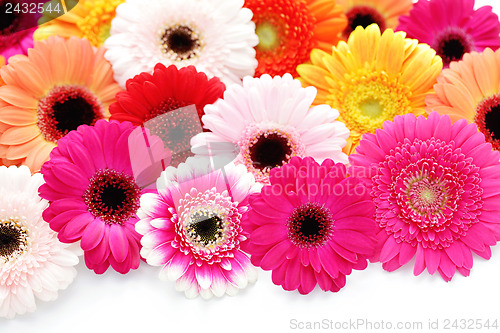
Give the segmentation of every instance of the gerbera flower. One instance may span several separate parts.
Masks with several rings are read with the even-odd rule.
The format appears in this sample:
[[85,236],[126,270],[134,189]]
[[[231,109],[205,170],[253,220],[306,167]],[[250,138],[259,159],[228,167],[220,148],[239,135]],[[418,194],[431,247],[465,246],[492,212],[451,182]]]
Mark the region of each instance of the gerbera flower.
[[129,121],[136,125],[142,125],[149,120],[168,112],[194,104],[200,120],[204,113],[203,109],[205,105],[214,103],[218,98],[222,98],[226,86],[216,77],[209,80],[205,74],[197,71],[195,67],[190,66],[179,69],[174,65],[167,67],[160,63],[155,66],[153,74],[142,73],[127,81],[126,90],[117,94],[115,103],[110,106],[111,120]]
[[350,133],[344,124],[335,120],[338,116],[338,112],[327,105],[321,105],[310,108],[311,104],[316,96],[316,88],[302,88],[298,80],[294,80],[290,74],[286,74],[282,77],[263,75],[259,78],[246,77],[243,81],[243,86],[235,85],[228,87],[223,98],[205,107],[205,114],[202,118],[205,127],[214,133],[200,133],[191,140],[193,153],[204,154],[197,148],[227,142],[237,145],[239,149],[235,163],[244,164],[259,182],[267,182],[270,169],[287,163],[294,156],[311,156],[320,161],[330,158],[343,163],[347,162],[347,156],[341,151]]
[[384,269],[392,272],[406,263],[415,256],[414,275],[419,275],[426,267],[430,275],[438,271],[445,281],[451,280],[456,271],[467,277],[473,264],[472,252],[488,260],[491,255],[490,246],[495,245],[500,238],[500,153],[491,149],[491,144],[485,143],[483,134],[477,132],[476,126],[463,119],[452,124],[448,116],[440,116],[434,111],[427,119],[410,114],[396,117],[393,122],[384,122],[384,127],[375,134],[366,134],[355,152],[349,159],[354,168],[353,175],[360,171],[369,176],[376,209],[376,220],[379,226],[377,254],[375,258],[381,260]]
[[[42,20],[47,20],[48,23],[43,24],[35,31],[34,36],[35,40],[42,40],[54,35],[57,35],[68,38],[73,36],[87,39],[96,47],[102,46],[105,40],[109,37],[110,33],[111,21],[116,15],[115,11],[117,6],[125,1],[123,0],[65,0],[67,12],[71,10],[71,14],[59,16],[55,18],[53,16],[54,13],[45,11]],[[58,0],[49,1],[52,8],[62,1]]]
[[144,194],[141,199],[141,207],[138,214],[141,219],[136,225],[136,230],[143,235],[141,242],[143,246],[141,253],[152,266],[163,266],[160,275],[160,279],[176,281],[176,289],[184,292],[187,297],[192,298],[200,294],[203,298],[220,297],[225,294],[233,295],[250,283],[256,282],[257,274],[249,259],[240,249],[240,243],[246,239],[242,233],[241,223],[248,211],[248,196],[259,190],[252,175],[248,173],[243,166],[228,165],[222,170],[213,170],[207,158],[190,158],[176,168],[169,167],[158,180],[158,193]]
[[259,38],[259,43],[256,47],[256,56],[259,64],[254,75],[259,78],[262,74],[268,74],[272,76],[289,73],[296,77],[296,66],[308,60],[310,52],[313,48],[320,48],[329,51],[340,39],[339,33],[346,27],[346,18],[340,6],[333,0],[246,0],[244,6],[253,12],[253,21],[256,25],[256,32]]
[[491,143],[496,150],[500,150],[500,49],[494,52],[489,48],[480,53],[474,52],[464,55],[463,60],[451,64],[449,69],[445,69],[437,79],[437,84],[434,85],[435,92],[426,96],[427,112],[436,111],[441,114],[448,114],[453,122],[463,118],[477,125],[479,131],[485,135],[486,141]]
[[58,239],[65,243],[72,243],[81,240],[81,247],[84,251],[86,266],[100,275],[110,267],[123,274],[139,266],[140,235],[135,232],[134,226],[138,219],[136,213],[141,195],[145,192],[135,180],[129,153],[133,147],[134,140],[128,140],[135,127],[129,123],[109,122],[100,119],[94,126],[83,125],[60,140],[57,147],[51,152],[49,161],[44,164],[41,171],[47,184],[40,186],[40,196],[50,201],[50,206],[44,211],[43,216],[53,230],[58,232]]
[[365,28],[374,23],[377,24],[382,32],[387,28],[394,29],[398,26],[398,19],[400,16],[408,14],[413,5],[412,0],[337,0],[337,3],[342,6],[348,21],[347,25],[343,32],[343,36],[346,40],[352,32],[359,26]]
[[83,124],[92,125],[98,120],[108,117],[108,105],[115,101],[114,97],[121,89],[113,79],[111,65],[103,58],[104,49],[94,49],[87,40],[75,38],[66,40],[60,37],[51,37],[45,41],[37,42],[27,57],[17,57],[16,62],[3,67],[0,73],[6,84],[0,88],[0,156],[5,164],[13,164],[22,163],[28,165],[33,172],[38,171],[43,163],[49,158],[49,154],[59,140],[72,130]]
[[111,27],[111,36],[104,42],[107,49],[106,57],[113,65],[116,80],[123,86],[128,79],[142,72],[151,72],[157,63],[168,65],[173,64],[179,67],[194,65],[198,71],[206,73],[209,77],[218,76],[225,84],[241,82],[241,78],[247,75],[253,75],[257,64],[254,47],[259,42],[255,32],[255,26],[251,19],[252,15],[250,10],[243,8],[243,0],[150,0],[145,7],[143,0],[127,0],[119,6]]
[[403,32],[394,33],[392,29],[386,29],[381,35],[380,28],[374,24],[366,28],[358,27],[350,36],[347,43],[341,41],[331,54],[316,49],[311,52],[311,64],[298,65],[297,70],[304,85],[312,85],[318,88],[318,94],[314,103],[319,104],[326,103],[340,111],[339,120],[345,123],[351,132],[345,151],[349,154],[357,144],[364,133],[370,133],[381,127],[384,121],[393,119],[396,115],[409,113],[424,114],[424,97],[431,89],[442,68],[442,61],[427,44],[418,44],[418,41],[406,38]]
[[361,270],[367,268],[367,257],[372,255],[375,244],[375,234],[376,226],[373,220],[374,206],[367,188],[356,178],[346,176],[346,167],[342,164],[336,164],[328,158],[320,165],[309,157],[303,159],[294,156],[290,163],[270,171],[270,185],[264,186],[260,194],[251,197],[249,201],[251,209],[243,226],[249,238],[244,250],[250,253],[252,263],[266,270],[272,270],[272,280],[276,285],[280,285],[286,290],[297,290],[302,294],[309,294],[317,284],[322,290],[337,292],[346,284],[346,276],[354,269]]
[[483,51],[487,46],[496,50],[500,45],[500,23],[497,15],[493,13],[491,6],[484,6],[474,11],[475,0],[420,0],[414,6],[409,15],[400,17],[400,23],[397,30],[405,31],[409,38],[417,38],[420,42],[429,44],[443,60],[444,66],[448,66],[450,62],[462,59],[464,54],[473,51]]
[[[15,10],[17,5],[21,5],[26,1],[16,0],[0,0],[0,54],[8,61],[11,56],[19,54],[26,54],[28,49],[29,48],[33,47],[33,33],[36,28],[38,19],[41,16],[37,13],[23,13],[21,8],[19,12]],[[36,4],[45,2],[41,0],[34,1],[29,2]]]
[[35,298],[45,301],[55,300],[58,295],[58,291],[66,288],[73,280],[77,273],[74,267],[79,262],[78,255],[78,250],[59,242],[56,235],[42,218],[42,212],[49,203],[38,196],[38,188],[43,182],[43,177],[39,174],[31,175],[30,170],[25,166],[18,168],[13,166],[9,167],[1,166],[0,172],[0,317],[12,318],[17,314],[35,311],[36,307]]

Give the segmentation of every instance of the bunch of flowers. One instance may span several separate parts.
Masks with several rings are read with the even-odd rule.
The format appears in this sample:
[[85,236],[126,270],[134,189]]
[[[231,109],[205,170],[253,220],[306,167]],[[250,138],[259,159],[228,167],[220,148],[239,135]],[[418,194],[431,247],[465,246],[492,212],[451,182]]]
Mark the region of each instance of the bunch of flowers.
[[500,50],[500,21],[489,6],[477,8],[473,0],[239,0],[97,0],[69,1],[40,1],[35,15],[23,13],[23,1],[0,2],[0,316],[11,318],[36,308],[35,299],[51,300],[74,279],[80,254],[86,267],[99,275],[109,271],[125,274],[146,264],[159,267],[159,278],[171,282],[189,298],[233,295],[257,280],[259,268],[272,271],[272,282],[286,290],[303,294],[341,291],[353,270],[366,270],[370,262],[380,262],[387,272],[412,264],[415,276],[426,270],[450,282],[457,272],[468,277],[477,256],[489,260],[492,248],[500,239]]

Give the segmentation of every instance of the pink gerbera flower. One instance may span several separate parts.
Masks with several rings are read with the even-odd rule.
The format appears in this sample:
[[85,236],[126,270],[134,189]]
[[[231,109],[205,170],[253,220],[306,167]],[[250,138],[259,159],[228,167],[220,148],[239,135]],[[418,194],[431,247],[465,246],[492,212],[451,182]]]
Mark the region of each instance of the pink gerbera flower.
[[158,180],[158,193],[149,193],[142,196],[138,215],[141,219],[136,225],[136,230],[143,235],[141,242],[143,246],[141,253],[152,266],[163,266],[160,275],[161,279],[176,281],[176,289],[184,292],[187,297],[192,298],[199,294],[204,298],[219,297],[225,294],[234,295],[237,291],[256,279],[256,271],[249,259],[240,249],[240,243],[246,239],[242,234],[241,221],[245,218],[248,208],[247,197],[258,190],[254,178],[242,165],[236,166],[229,164],[222,170],[212,170],[208,159],[190,157],[176,168],[169,167]]
[[138,219],[136,213],[141,195],[145,192],[135,180],[129,152],[133,150],[129,145],[129,137],[135,127],[128,122],[121,123],[100,120],[93,126],[82,125],[76,131],[72,131],[58,142],[58,147],[51,152],[49,161],[44,164],[41,170],[46,183],[39,188],[40,196],[50,201],[50,205],[44,212],[43,216],[53,230],[58,232],[58,239],[65,243],[81,241],[87,267],[100,275],[110,267],[123,274],[138,267],[140,262],[140,235],[135,232],[135,224]]
[[272,281],[286,290],[298,290],[302,295],[311,292],[317,284],[324,291],[338,291],[346,284],[346,276],[354,269],[361,270],[367,268],[367,258],[374,251],[376,226],[373,220],[374,206],[366,186],[356,178],[346,176],[346,168],[342,163],[335,164],[331,159],[327,159],[320,165],[311,158],[293,157],[290,163],[270,171],[270,185],[264,186],[260,194],[250,198],[251,209],[243,229],[249,233],[249,240],[244,249],[251,254],[251,262],[265,270],[272,270]]
[[495,245],[500,238],[500,153],[493,150],[491,144],[485,142],[484,134],[477,132],[476,126],[463,119],[451,124],[450,118],[433,112],[426,120],[422,115],[418,119],[413,115],[397,116],[393,122],[385,122],[382,130],[378,130],[376,134],[365,134],[356,153],[350,156],[350,161],[353,166],[353,173],[362,172],[369,177],[372,185],[372,195],[376,208],[376,220],[379,226],[377,254],[375,258],[381,261],[385,270],[394,271],[415,257],[414,274],[419,275],[426,268],[431,275],[438,271],[445,281],[451,280],[457,270],[467,277],[473,265],[472,251],[488,260],[491,255],[490,246]]
[[[19,54],[26,54],[28,49],[29,48],[33,47],[33,33],[36,29],[38,18],[42,15],[32,12],[24,13],[21,6],[21,11],[15,11],[16,6],[21,5],[27,1],[15,0],[8,1],[4,0],[0,0],[0,54],[8,61],[11,56]],[[46,2],[41,0],[34,0],[27,3],[33,3],[36,5]]]
[[487,46],[495,50],[500,46],[500,23],[497,15],[493,13],[491,6],[484,6],[474,11],[475,0],[419,0],[407,16],[400,16],[397,30],[406,32],[408,38],[417,38],[420,42],[429,44],[443,60],[443,64],[447,67],[451,61],[461,60],[464,54],[473,51],[482,52]]

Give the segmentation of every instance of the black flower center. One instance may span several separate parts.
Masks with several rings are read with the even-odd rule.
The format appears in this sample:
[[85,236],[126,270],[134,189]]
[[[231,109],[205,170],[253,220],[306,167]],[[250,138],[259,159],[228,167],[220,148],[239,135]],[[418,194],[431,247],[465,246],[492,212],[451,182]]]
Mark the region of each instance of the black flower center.
[[315,203],[308,203],[304,205],[296,208],[288,220],[288,236],[294,244],[300,247],[313,247],[320,246],[329,239],[332,229],[332,219],[329,210]]
[[486,141],[491,143],[496,150],[500,150],[500,95],[495,95],[485,99],[478,104],[474,121],[477,125],[479,130],[485,135]]
[[437,37],[437,41],[435,47],[436,52],[443,60],[444,65],[449,65],[451,61],[456,61],[461,60],[464,54],[470,52],[473,48],[471,39],[463,31],[459,30],[447,30]]
[[176,27],[167,28],[164,33],[161,37],[161,41],[163,48],[164,52],[174,54],[177,60],[185,60],[194,57],[197,53],[196,51],[201,47],[200,40],[197,35],[190,27],[181,25]]
[[348,19],[348,23],[343,33],[344,37],[346,38],[359,26],[365,28],[374,23],[378,25],[381,31],[384,31],[386,27],[385,20],[379,12],[373,8],[366,6],[358,6],[354,7],[346,13]]
[[8,14],[7,11],[7,3],[5,3],[0,5],[0,35],[9,34],[14,30],[14,26],[16,21],[18,17],[15,12],[11,10]]
[[89,185],[84,194],[83,198],[90,212],[96,217],[101,218],[107,224],[115,223],[121,224],[125,221],[134,216],[139,206],[139,201],[141,192],[133,177],[110,169],[100,170],[90,179]]
[[290,140],[286,137],[277,133],[265,133],[260,135],[256,141],[249,148],[250,157],[255,168],[261,170],[268,168],[272,168],[280,166],[287,162],[291,158],[292,150]]
[[188,234],[193,241],[203,246],[205,246],[216,243],[223,235],[223,221],[218,215],[205,210],[201,210],[191,215],[190,219],[190,223],[187,228]]
[[38,116],[38,120],[37,124],[44,138],[48,141],[56,142],[72,130],[76,130],[81,125],[94,125],[99,119],[103,118],[103,108],[95,95],[83,87],[75,86],[59,86],[54,88],[44,97],[40,100],[37,112]]
[[6,261],[20,253],[25,249],[27,242],[27,232],[20,227],[16,220],[9,219],[5,220],[0,220],[0,258]]

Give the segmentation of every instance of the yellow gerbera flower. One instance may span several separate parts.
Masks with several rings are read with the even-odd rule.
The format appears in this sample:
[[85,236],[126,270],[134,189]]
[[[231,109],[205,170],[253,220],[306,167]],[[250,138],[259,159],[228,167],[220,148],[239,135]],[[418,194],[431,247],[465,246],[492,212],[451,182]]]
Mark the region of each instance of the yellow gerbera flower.
[[299,65],[297,71],[304,86],[314,86],[319,90],[314,104],[327,104],[339,110],[340,114],[339,120],[345,123],[352,133],[344,152],[350,154],[358,143],[364,133],[373,133],[376,129],[381,128],[384,121],[391,120],[397,115],[412,113],[417,115],[424,114],[424,103],[425,95],[430,92],[442,68],[442,60],[427,44],[419,44],[417,40],[405,38],[405,33],[387,29],[382,35],[376,23],[367,28],[357,27],[346,42],[340,41],[337,47],[333,47],[332,55],[316,48],[311,53],[311,63]]
[[398,25],[398,20],[400,16],[408,14],[413,6],[412,0],[337,0],[337,3],[342,6],[349,22],[343,33],[343,37],[347,39],[351,33],[358,26],[366,27],[373,23],[378,24],[382,32],[387,28],[395,29]]
[[[71,0],[66,0],[66,7],[73,8],[62,16],[56,17],[50,17],[50,13],[44,11],[44,16],[40,21],[46,21],[51,20],[47,23],[42,25],[34,32],[34,40],[43,40],[50,36],[55,35],[66,37],[74,36],[87,39],[96,47],[102,46],[105,40],[109,37],[109,33],[112,19],[116,16],[116,7],[125,0],[83,0],[79,1]],[[60,0],[52,0],[53,6]]]

